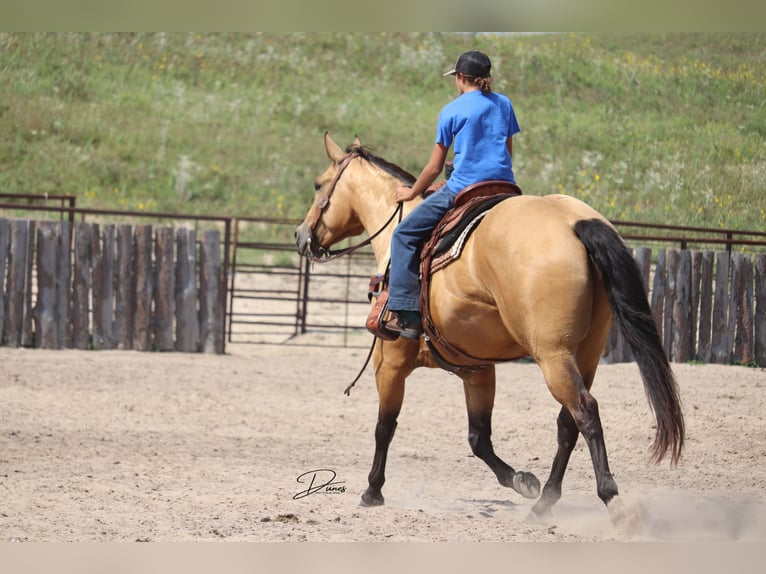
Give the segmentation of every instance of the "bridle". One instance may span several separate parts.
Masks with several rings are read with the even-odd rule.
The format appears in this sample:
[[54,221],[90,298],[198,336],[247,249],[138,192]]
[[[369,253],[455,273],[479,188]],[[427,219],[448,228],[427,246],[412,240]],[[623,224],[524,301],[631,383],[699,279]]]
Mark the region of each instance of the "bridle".
[[403,204],[399,202],[394,212],[378,230],[361,243],[343,249],[335,250],[329,249],[319,246],[318,250],[319,256],[315,256],[310,243],[316,238],[315,230],[323,213],[329,204],[340,177],[353,159],[360,157],[359,152],[355,150],[348,154],[339,165],[337,170],[327,189],[326,193],[318,200],[312,217],[311,224],[308,228],[309,232],[309,242],[308,257],[317,262],[323,263],[331,261],[354,252],[368,245],[387,228],[398,214],[400,221],[403,210]]

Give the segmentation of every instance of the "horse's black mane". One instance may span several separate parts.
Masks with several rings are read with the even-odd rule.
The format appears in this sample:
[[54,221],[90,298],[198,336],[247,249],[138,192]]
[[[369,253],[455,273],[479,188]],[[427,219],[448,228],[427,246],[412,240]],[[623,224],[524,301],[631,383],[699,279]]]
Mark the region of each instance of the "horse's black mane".
[[397,178],[407,185],[412,186],[416,180],[416,177],[400,167],[376,155],[369,146],[361,145],[351,145],[346,149],[346,153],[356,152],[359,156],[380,168],[389,174]]

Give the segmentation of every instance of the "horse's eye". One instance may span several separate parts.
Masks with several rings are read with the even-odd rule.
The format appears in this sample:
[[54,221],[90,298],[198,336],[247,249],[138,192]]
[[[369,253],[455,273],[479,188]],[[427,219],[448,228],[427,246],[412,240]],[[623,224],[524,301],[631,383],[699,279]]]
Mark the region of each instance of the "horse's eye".
[[315,192],[317,192],[321,189],[322,185],[321,183],[317,182],[314,183],[314,188]]

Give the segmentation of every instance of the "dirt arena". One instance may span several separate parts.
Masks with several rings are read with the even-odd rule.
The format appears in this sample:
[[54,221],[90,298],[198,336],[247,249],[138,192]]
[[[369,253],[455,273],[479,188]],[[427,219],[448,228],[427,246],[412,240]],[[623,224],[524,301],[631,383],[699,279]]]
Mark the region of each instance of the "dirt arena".
[[[687,448],[678,468],[647,461],[654,424],[635,364],[602,365],[593,390],[600,406],[611,467],[625,501],[643,514],[642,531],[630,538],[614,530],[597,495],[590,459],[582,440],[573,455],[553,524],[542,525],[527,520],[532,503],[498,484],[490,471],[469,449],[462,386],[458,378],[439,371],[420,369],[409,380],[404,407],[389,455],[384,507],[369,509],[358,506],[372,458],[377,401],[373,376],[367,371],[348,397],[342,392],[364,362],[366,350],[294,345],[230,345],[225,356],[153,353],[0,349],[0,541],[549,541],[766,541],[766,371],[730,366],[675,365],[686,414]],[[533,363],[500,365],[493,438],[497,453],[514,467],[534,472],[543,482],[555,451],[555,420],[558,410]]]

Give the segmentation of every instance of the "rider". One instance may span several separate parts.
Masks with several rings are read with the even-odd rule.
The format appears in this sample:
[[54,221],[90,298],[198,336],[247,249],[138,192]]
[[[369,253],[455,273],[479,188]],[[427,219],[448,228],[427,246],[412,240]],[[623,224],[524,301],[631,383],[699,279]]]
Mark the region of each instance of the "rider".
[[445,185],[427,197],[395,228],[391,243],[391,261],[388,305],[394,316],[386,327],[409,339],[417,339],[422,333],[422,321],[420,309],[419,254],[421,246],[442,218],[453,207],[456,194],[468,186],[487,180],[499,180],[515,183],[512,167],[512,137],[520,130],[511,101],[507,96],[491,91],[490,58],[480,51],[468,51],[459,57],[453,69],[443,75],[454,75],[459,96],[440,111],[436,132],[436,139],[431,157],[412,187],[396,187],[395,196],[398,202],[411,200],[426,190],[441,172],[450,146],[454,143],[454,170]]

